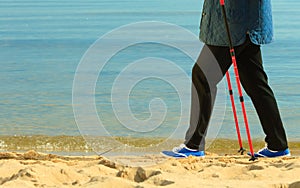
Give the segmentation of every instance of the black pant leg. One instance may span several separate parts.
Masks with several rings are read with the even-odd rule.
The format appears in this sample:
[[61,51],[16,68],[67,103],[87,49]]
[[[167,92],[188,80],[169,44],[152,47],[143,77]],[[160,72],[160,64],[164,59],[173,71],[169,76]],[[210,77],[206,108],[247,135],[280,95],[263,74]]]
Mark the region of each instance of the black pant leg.
[[246,46],[244,51],[237,56],[237,61],[240,78],[243,87],[248,95],[251,99],[258,115],[265,134],[266,136],[265,140],[267,144],[269,149],[277,151],[286,149],[288,147],[287,140],[285,132],[278,108],[275,97],[271,88],[268,83],[268,78],[264,70],[262,60],[260,46],[254,44],[249,41],[247,46]]
[[193,68],[192,73],[192,95],[190,125],[185,138],[185,143],[189,148],[193,149],[197,149],[204,150],[205,144],[205,137],[214,104],[217,89],[217,85],[222,79],[224,75],[229,68],[231,64],[231,60],[229,51],[229,47],[221,47],[205,45],[198,59]]

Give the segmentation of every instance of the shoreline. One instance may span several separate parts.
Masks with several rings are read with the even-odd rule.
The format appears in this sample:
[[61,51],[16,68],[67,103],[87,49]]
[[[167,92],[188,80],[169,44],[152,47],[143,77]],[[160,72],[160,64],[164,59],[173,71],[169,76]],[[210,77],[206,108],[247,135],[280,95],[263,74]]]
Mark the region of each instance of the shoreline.
[[[169,150],[183,142],[183,140],[177,139],[172,139],[166,140],[166,138],[141,138],[119,137],[96,137],[91,137],[91,140],[86,141],[82,136],[53,136],[36,135],[32,136],[0,136],[0,152],[25,152],[30,150],[34,150],[40,152],[61,155],[77,156],[102,155],[106,156],[126,155],[133,154],[131,155],[152,154],[156,154],[163,150]],[[213,140],[208,139],[206,151],[218,154],[219,155],[231,155],[238,154],[237,152],[240,148],[237,140],[225,138],[218,138]],[[289,141],[289,147],[293,156],[300,156],[300,141]],[[265,144],[262,140],[254,139],[253,144],[254,152],[264,147]],[[248,142],[244,139],[243,146],[248,153],[249,149]],[[89,143],[93,144],[93,148]]]

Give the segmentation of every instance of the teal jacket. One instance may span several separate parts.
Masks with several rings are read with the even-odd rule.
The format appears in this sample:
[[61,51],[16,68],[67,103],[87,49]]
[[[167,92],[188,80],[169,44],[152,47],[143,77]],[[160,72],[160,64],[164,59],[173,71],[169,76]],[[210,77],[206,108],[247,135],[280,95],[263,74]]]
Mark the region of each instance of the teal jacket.
[[[241,45],[245,40],[248,33],[252,42],[252,43],[259,45],[269,43],[273,41],[273,28],[272,17],[271,0],[225,0],[225,7],[228,21],[232,38],[233,46]],[[228,41],[222,13],[220,5],[220,0],[204,0],[201,20],[200,27],[200,39],[205,43],[210,45],[221,46],[228,46]]]

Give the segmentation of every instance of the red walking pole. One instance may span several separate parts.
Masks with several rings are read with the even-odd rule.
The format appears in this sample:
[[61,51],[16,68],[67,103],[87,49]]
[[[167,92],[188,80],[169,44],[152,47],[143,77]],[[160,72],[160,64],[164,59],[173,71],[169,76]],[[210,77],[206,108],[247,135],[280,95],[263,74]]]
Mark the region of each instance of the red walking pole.
[[238,152],[242,154],[243,156],[244,151],[246,151],[243,147],[242,142],[239,126],[236,110],[235,105],[233,94],[233,92],[231,82],[230,75],[228,71],[226,73],[226,78],[227,80],[229,93],[231,102],[232,110],[234,118],[238,140],[240,148]]
[[222,10],[224,21],[228,37],[230,51],[230,55],[232,60],[233,68],[234,66],[234,71],[236,79],[237,86],[239,94],[240,101],[242,109],[244,121],[246,129],[248,141],[250,149],[251,157],[250,161],[254,161],[256,158],[254,155],[253,147],[250,133],[247,116],[246,113],[245,105],[240,82],[238,70],[236,61],[235,52],[233,46],[228,23],[225,8],[225,4],[224,0],[220,0],[220,3]]

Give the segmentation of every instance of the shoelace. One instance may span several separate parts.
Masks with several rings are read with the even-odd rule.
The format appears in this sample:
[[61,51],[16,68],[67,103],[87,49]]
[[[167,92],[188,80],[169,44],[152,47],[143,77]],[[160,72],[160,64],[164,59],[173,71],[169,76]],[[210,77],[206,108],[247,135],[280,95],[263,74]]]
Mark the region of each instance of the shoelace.
[[178,147],[174,147],[172,150],[173,152],[177,152],[186,147],[184,146],[186,145],[182,144]]

